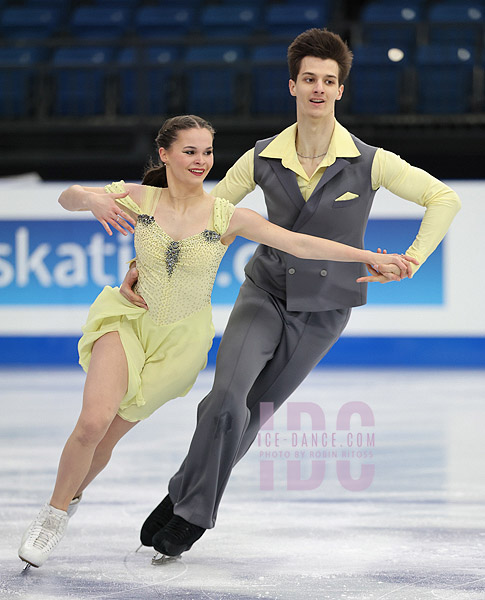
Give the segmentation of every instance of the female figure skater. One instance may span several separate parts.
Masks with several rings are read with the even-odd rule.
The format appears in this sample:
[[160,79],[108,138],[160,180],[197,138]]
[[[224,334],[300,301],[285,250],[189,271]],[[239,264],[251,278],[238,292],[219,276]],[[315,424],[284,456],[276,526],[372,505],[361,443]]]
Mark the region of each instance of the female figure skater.
[[146,308],[133,305],[124,299],[117,288],[105,287],[92,306],[79,345],[80,364],[87,372],[81,413],[61,455],[55,487],[51,498],[24,534],[18,554],[28,564],[40,567],[63,536],[70,516],[75,512],[83,491],[106,465],[117,442],[132,428],[169,400],[187,394],[206,363],[214,332],[211,316],[211,292],[220,262],[229,244],[239,235],[304,258],[368,263],[392,279],[411,274],[410,257],[375,253],[319,238],[288,231],[269,222],[253,211],[235,207],[227,201],[204,192],[203,182],[213,165],[213,130],[210,124],[197,116],[179,116],[166,121],[158,134],[157,143],[161,165],[148,170],[142,184],[114,183],[103,188],[70,187],[61,194],[59,202],[67,211],[90,210],[111,236],[111,227],[123,233],[134,231],[138,276],[137,292],[145,299]]

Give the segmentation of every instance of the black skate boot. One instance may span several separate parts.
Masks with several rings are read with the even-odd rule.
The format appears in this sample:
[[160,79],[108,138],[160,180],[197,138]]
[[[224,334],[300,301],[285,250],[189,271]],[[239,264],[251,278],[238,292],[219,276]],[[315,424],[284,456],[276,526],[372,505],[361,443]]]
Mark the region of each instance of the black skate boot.
[[152,537],[153,539],[154,534],[158,532],[167,525],[174,515],[173,510],[173,504],[168,494],[162,501],[151,513],[144,522],[140,532],[140,540],[142,545],[150,547],[153,546]]
[[175,515],[166,526],[153,536],[153,546],[156,551],[166,556],[178,556],[192,547],[193,543],[199,539],[206,530],[203,528],[188,522],[179,516]]

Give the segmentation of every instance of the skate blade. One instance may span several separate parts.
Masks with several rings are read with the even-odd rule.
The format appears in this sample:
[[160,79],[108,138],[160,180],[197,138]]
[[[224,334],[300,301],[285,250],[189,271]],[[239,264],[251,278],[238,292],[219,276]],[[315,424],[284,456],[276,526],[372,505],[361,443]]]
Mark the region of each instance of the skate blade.
[[174,562],[182,557],[180,556],[182,555],[173,556],[169,556],[161,554],[157,552],[152,559],[151,564],[155,566],[165,565],[166,564]]
[[37,568],[35,565],[33,565],[30,563],[21,559],[24,564],[24,566],[21,572],[23,574],[25,574],[29,572],[29,571],[32,567]]

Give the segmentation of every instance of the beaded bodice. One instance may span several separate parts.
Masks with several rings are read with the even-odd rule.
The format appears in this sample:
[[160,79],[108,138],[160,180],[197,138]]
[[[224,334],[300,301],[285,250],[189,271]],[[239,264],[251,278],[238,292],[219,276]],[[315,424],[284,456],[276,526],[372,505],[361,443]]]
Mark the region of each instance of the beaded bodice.
[[[205,230],[181,240],[173,240],[156,221],[153,215],[161,190],[146,185],[146,196],[140,208],[129,196],[116,201],[138,215],[135,230],[135,245],[137,266],[139,277],[135,290],[144,298],[149,308],[149,313],[155,323],[162,325],[176,322],[210,305],[212,290],[219,265],[227,248],[220,240],[227,228],[235,207],[223,199],[216,197],[210,222]],[[124,182],[118,182],[105,187],[108,192],[124,192]]]

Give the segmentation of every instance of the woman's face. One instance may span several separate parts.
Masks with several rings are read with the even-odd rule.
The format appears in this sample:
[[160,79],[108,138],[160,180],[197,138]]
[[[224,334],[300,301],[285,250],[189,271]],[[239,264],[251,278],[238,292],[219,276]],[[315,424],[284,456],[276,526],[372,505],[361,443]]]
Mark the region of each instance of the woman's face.
[[213,137],[210,131],[204,128],[193,128],[179,131],[176,139],[168,149],[160,148],[159,153],[161,159],[167,166],[167,176],[181,183],[192,185],[201,183],[205,179],[212,167],[214,162],[213,151]]

